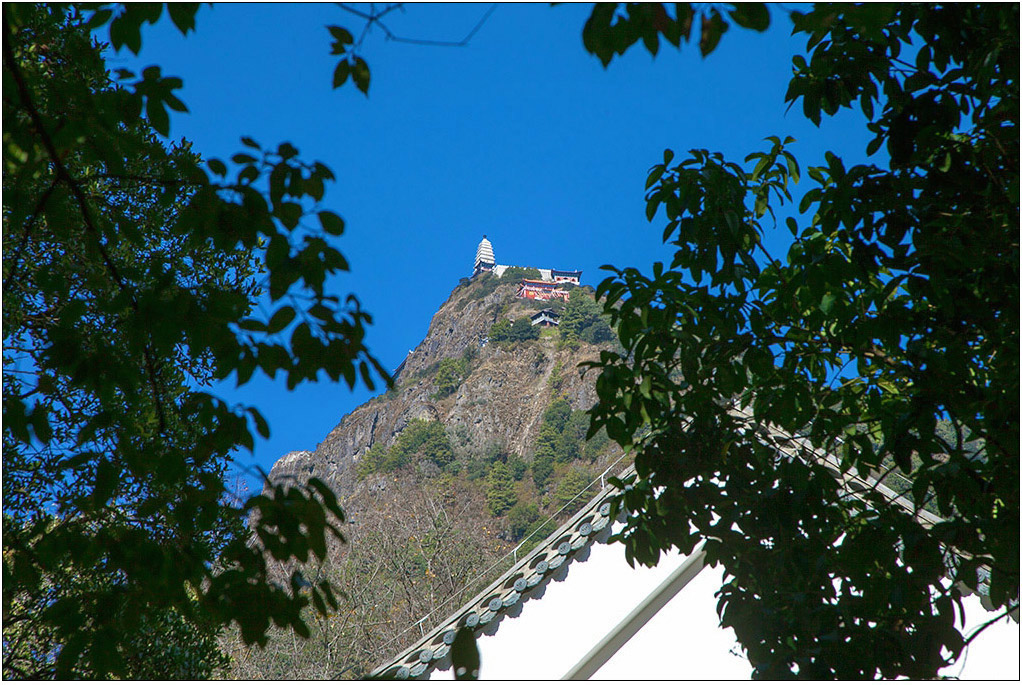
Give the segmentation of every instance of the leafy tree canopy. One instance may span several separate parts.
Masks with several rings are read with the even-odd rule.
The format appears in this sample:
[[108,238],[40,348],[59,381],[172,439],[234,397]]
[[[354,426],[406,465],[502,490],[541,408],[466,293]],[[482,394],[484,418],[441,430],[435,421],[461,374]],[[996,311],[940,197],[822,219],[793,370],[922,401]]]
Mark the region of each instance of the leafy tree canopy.
[[[808,56],[795,55],[787,100],[815,123],[845,107],[861,110],[873,135],[866,154],[886,149],[890,160],[849,166],[831,152],[803,172],[786,138],[771,137],[767,148],[735,162],[701,149],[678,158],[668,149],[647,179],[647,217],[659,224],[674,255],[648,272],[620,267],[598,287],[625,353],[602,352],[591,433],[603,427],[617,443],[635,450],[637,475],[617,502],[629,516],[623,537],[629,560],[653,565],[663,550],[705,544],[707,559],[727,572],[718,607],[724,625],[734,627],[758,678],[931,678],[962,653],[960,586],[982,587],[1000,613],[1019,610],[1019,10],[1017,5],[864,5],[821,5],[791,14],[795,31],[806,36]],[[606,63],[640,39],[655,54],[660,34],[676,45],[689,34],[694,13],[684,5],[671,17],[661,4],[597,7],[584,32],[586,46]],[[876,475],[888,455],[907,478],[916,510],[933,501],[943,520],[932,526],[868,488],[858,497],[848,497],[818,459],[822,451],[837,455],[843,472]],[[726,22],[716,8],[702,18],[701,50],[710,51]],[[770,20],[764,7],[744,4],[729,15],[740,26],[760,28]],[[774,230],[790,231],[791,246],[786,255],[768,253],[762,236]],[[798,435],[782,454],[770,441]],[[797,200],[791,195],[799,180],[810,182]],[[782,214],[793,203],[800,215]]]
[[512,326],[509,335],[510,342],[521,342],[531,340],[537,340],[540,336],[540,331],[539,327],[533,325],[529,317],[523,317],[516,320]]
[[544,425],[550,425],[557,432],[562,432],[571,415],[571,408],[567,398],[563,395],[556,395],[550,402],[544,412],[542,419]]
[[489,331],[489,340],[496,342],[501,342],[509,340],[512,322],[504,318],[502,318],[492,324]]
[[539,327],[533,326],[529,317],[522,317],[512,322],[502,318],[495,322],[489,330],[489,337],[492,342],[508,344],[538,339],[540,335]]
[[546,487],[554,471],[554,450],[541,450],[538,446],[530,468],[531,468],[534,484],[539,491],[543,491]]
[[[267,562],[322,557],[343,516],[332,493],[317,479],[298,487],[275,486],[243,502],[233,502],[224,481],[232,453],[270,430],[254,407],[232,407],[205,390],[211,381],[235,376],[242,385],[257,371],[286,374],[289,388],[324,373],[351,386],[389,377],[364,346],[365,327],[371,320],[352,296],[345,301],[324,291],[325,277],[348,268],[332,241],[345,229],[341,218],[321,204],[333,173],[321,163],[303,161],[290,143],[269,148],[243,137],[244,150],[227,162],[210,158],[204,165],[185,143],[167,148],[154,135],[169,133],[169,111],[187,110],[175,93],[183,84],[153,65],[137,75],[121,68],[111,75],[90,31],[109,23],[110,43],[139,52],[142,24],[160,19],[162,5],[98,6],[86,11],[64,5],[3,5],[4,132],[3,221],[4,677],[145,677],[160,663],[162,676],[202,677],[213,673],[218,658],[212,640],[220,626],[236,621],[246,642],[263,643],[270,621],[309,634],[299,612],[310,602],[320,611],[337,604],[327,583],[297,593],[304,581],[293,575],[287,588],[272,580]],[[170,5],[169,18],[183,33],[193,28],[196,5]]]
[[587,469],[577,465],[570,467],[558,484],[554,493],[555,506],[559,509],[563,507],[566,513],[573,514],[586,504],[592,493],[587,494],[587,489],[593,480],[593,474]]
[[537,505],[532,502],[515,504],[508,513],[507,522],[509,532],[513,541],[520,541],[535,525],[540,520],[540,513]]

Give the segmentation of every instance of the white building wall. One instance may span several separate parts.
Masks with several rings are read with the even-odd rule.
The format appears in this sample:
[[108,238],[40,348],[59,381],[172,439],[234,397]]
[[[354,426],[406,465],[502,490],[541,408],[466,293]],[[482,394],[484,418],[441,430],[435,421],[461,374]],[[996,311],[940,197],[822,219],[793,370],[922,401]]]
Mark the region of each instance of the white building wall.
[[[628,567],[621,544],[594,544],[588,561],[572,563],[565,581],[550,583],[543,597],[524,603],[520,617],[503,619],[497,634],[478,639],[481,656],[481,680],[549,680],[561,678],[685,559],[676,553],[664,556],[654,569]],[[721,570],[707,567],[686,586],[594,675],[593,680],[749,680],[751,669],[746,659],[731,652],[740,653],[733,630],[719,628],[714,594],[721,584]],[[1019,625],[1007,618],[990,627],[970,647],[964,659],[943,673],[967,679],[998,679],[1019,680]],[[975,595],[964,599],[967,615],[965,634],[994,616],[981,608]],[[449,671],[432,671],[432,679],[440,680],[453,678]]]

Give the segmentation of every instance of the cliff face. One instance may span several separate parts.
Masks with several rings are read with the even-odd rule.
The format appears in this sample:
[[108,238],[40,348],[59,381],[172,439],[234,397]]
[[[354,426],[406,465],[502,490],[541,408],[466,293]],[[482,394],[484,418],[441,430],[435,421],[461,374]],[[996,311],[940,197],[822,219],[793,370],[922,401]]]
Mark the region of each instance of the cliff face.
[[[558,350],[556,336],[546,335],[534,341],[501,347],[486,340],[491,326],[498,318],[517,319],[533,313],[544,305],[514,298],[514,284],[493,285],[492,275],[459,285],[433,317],[426,338],[408,355],[398,375],[395,389],[375,398],[346,415],[313,451],[290,452],[279,460],[269,474],[273,481],[288,476],[304,479],[315,475],[330,484],[342,498],[353,493],[359,486],[354,464],[374,445],[389,446],[411,419],[437,420],[443,423],[457,454],[479,453],[491,444],[498,443],[529,460],[543,413],[555,391],[565,396],[574,410],[588,410],[596,401],[593,372],[582,378],[577,367],[581,361],[597,358],[600,348],[584,343]],[[441,360],[467,358],[467,373],[458,390],[445,397],[437,397],[436,371]]]
[[[275,631],[265,650],[234,650],[233,678],[314,679],[363,676],[422,630],[428,630],[513,564],[518,550],[527,551],[573,514],[572,502],[582,502],[599,488],[599,474],[618,459],[619,451],[603,435],[583,444],[587,411],[595,402],[595,373],[582,378],[577,364],[598,357],[601,347],[581,342],[561,345],[561,329],[544,329],[537,339],[526,339],[538,329],[520,326],[502,334],[519,342],[488,340],[491,328],[497,320],[519,320],[552,305],[515,298],[516,287],[487,273],[458,286],[435,314],[425,338],[404,360],[394,388],[350,412],[313,450],[286,453],[270,471],[271,480],[321,478],[335,490],[346,513],[345,544],[332,546],[325,561],[311,561],[302,571],[307,578],[327,579],[346,592],[336,616],[324,618],[307,611],[313,639],[296,641],[287,630]],[[594,311],[595,305],[577,299],[573,309]],[[402,433],[416,419],[441,423],[414,424],[414,431]],[[427,433],[417,448],[406,447]]]

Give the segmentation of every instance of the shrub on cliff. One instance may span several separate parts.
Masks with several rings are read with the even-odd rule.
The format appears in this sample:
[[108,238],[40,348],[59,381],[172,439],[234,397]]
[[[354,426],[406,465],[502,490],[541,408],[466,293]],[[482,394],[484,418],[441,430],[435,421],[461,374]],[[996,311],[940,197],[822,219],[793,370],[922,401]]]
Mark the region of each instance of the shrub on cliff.
[[537,280],[541,279],[541,273],[537,268],[529,267],[510,266],[505,270],[500,279],[501,283],[516,283],[523,279],[528,279]]
[[442,423],[438,421],[427,421],[420,419],[413,419],[400,434],[394,444],[387,448],[382,448],[378,445],[369,450],[358,463],[356,469],[359,476],[363,477],[371,473],[381,473],[393,471],[413,462],[421,460],[429,461],[442,468],[454,460],[454,452]]
[[437,390],[435,394],[435,398],[443,398],[457,391],[467,374],[469,365],[467,359],[461,358],[446,358],[441,361],[434,379]]
[[489,333],[490,340],[497,343],[503,343],[507,344],[512,343],[538,339],[540,335],[538,327],[533,326],[529,317],[523,317],[516,320],[513,324],[508,319],[501,319],[495,322],[491,327]]

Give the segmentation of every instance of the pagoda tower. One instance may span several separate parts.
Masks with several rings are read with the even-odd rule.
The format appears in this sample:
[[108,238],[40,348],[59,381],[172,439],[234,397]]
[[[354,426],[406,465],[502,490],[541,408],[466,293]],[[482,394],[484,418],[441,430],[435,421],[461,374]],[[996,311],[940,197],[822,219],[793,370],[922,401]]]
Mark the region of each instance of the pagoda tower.
[[496,264],[492,245],[484,235],[477,248],[473,271],[473,277],[484,271],[491,271]]

